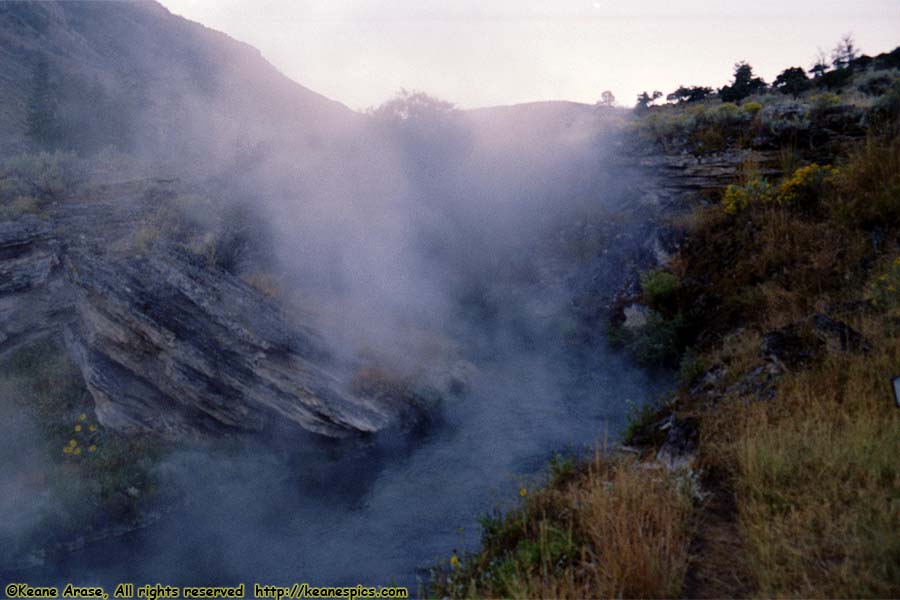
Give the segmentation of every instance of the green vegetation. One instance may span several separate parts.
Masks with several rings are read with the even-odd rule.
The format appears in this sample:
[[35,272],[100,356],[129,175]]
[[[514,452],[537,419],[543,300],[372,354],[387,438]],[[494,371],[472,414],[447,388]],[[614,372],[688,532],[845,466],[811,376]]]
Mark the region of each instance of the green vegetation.
[[[722,204],[699,209],[687,234],[689,242],[677,259],[683,279],[678,296],[680,312],[703,334],[695,355],[682,361],[700,361],[712,373],[717,366],[724,374],[701,393],[691,390],[703,369],[691,366],[678,393],[675,414],[700,417],[699,463],[706,475],[705,485],[735,507],[728,517],[735,529],[728,542],[713,543],[720,531],[701,531],[697,536],[709,545],[701,560],[709,564],[732,562],[751,593],[766,596],[895,596],[900,589],[899,546],[886,532],[896,530],[900,517],[895,498],[900,497],[900,474],[890,457],[900,451],[900,417],[893,403],[888,381],[900,360],[896,317],[900,219],[897,202],[900,177],[900,150],[894,126],[872,128],[867,139],[832,167],[809,163],[772,182],[757,175],[724,191]],[[767,365],[765,341],[774,331],[795,334],[802,360],[779,356],[791,369],[767,383],[758,376]],[[842,323],[836,333],[811,324],[814,313]],[[638,437],[647,420],[635,422],[631,436]],[[771,386],[771,401],[760,402],[767,386]],[[730,590],[714,587],[704,593],[728,594]]]
[[644,322],[638,325],[628,327],[624,324],[611,327],[608,337],[613,344],[624,348],[643,365],[662,365],[677,366],[680,356],[690,341],[689,325],[681,311],[678,301],[680,282],[677,276],[670,272],[662,270],[656,270],[645,274],[642,278],[642,298],[648,308],[643,312]]
[[900,539],[894,534],[900,521],[900,511],[896,504],[900,487],[900,468],[895,461],[900,448],[900,421],[891,402],[886,376],[900,363],[900,344],[870,328],[879,326],[876,320],[857,323],[875,343],[875,350],[866,356],[830,354],[814,369],[786,376],[779,387],[776,403],[736,408],[735,432],[729,442],[720,433],[712,447],[722,452],[734,474],[734,493],[738,502],[737,520],[746,550],[748,575],[761,595],[895,597],[900,587]]
[[[574,476],[528,492],[520,507],[486,521],[482,551],[436,570],[433,592],[452,597],[760,596],[769,597],[895,597],[900,595],[900,505],[900,467],[900,414],[894,404],[890,381],[900,363],[900,55],[900,49],[872,58],[857,55],[851,39],[844,39],[829,64],[820,59],[808,79],[800,68],[786,69],[775,81],[776,97],[754,80],[750,66],[738,64],[729,92],[740,107],[683,86],[668,98],[678,104],[652,106],[649,94],[633,126],[643,139],[674,151],[708,152],[761,146],[778,153],[779,170],[748,162],[717,201],[698,207],[678,221],[686,239],[668,265],[643,276],[641,300],[647,307],[635,324],[613,327],[610,336],[644,361],[680,364],[679,385],[671,400],[635,410],[623,440],[641,450],[641,460],[605,457],[573,465]],[[668,436],[669,417],[698,424],[693,471],[671,474],[653,460]],[[847,114],[858,129],[855,142],[818,146],[802,142],[820,134],[820,120]],[[703,494],[684,493],[696,476]],[[790,130],[787,140],[771,133]],[[785,95],[795,99],[785,110]]]
[[114,519],[121,523],[137,518],[144,503],[151,501],[158,491],[149,471],[161,452],[159,443],[143,436],[122,434],[102,427],[93,415],[92,403],[77,368],[55,341],[36,342],[18,349],[0,364],[0,398],[3,412],[14,411],[31,424],[37,433],[27,441],[35,448],[22,450],[23,454],[34,453],[42,466],[28,482],[28,494],[48,498],[40,517],[43,526],[35,529],[47,537],[22,538],[21,543],[38,546],[65,540],[71,535],[83,535],[85,531],[101,529]]
[[758,93],[766,89],[766,84],[760,77],[755,77],[751,66],[745,62],[738,62],[734,68],[734,75],[732,83],[723,87],[719,92],[719,96],[723,102],[738,102],[750,96]]
[[598,456],[572,470],[567,477],[554,477],[549,485],[533,491],[525,489],[519,506],[502,515],[496,514],[483,520],[483,550],[478,554],[462,557],[450,556],[448,562],[435,569],[429,594],[434,597],[584,598],[589,597],[670,597],[683,592],[688,561],[691,503],[688,487],[677,477],[658,470],[645,469],[631,457]]
[[[240,260],[252,244],[261,245],[258,241],[261,216],[250,212],[246,207],[227,204],[221,200],[198,194],[166,194],[154,209],[146,213],[139,224],[120,249],[128,253],[135,252],[146,255],[161,247],[177,248],[192,255],[208,269],[223,269],[238,275]],[[241,273],[242,280],[270,296],[277,293],[278,283],[274,275],[263,273]]]
[[63,195],[76,189],[85,179],[86,165],[75,153],[57,151],[52,153],[42,152],[31,154],[22,154],[8,159],[0,165],[0,205],[7,209],[14,203],[22,203],[24,198],[28,209],[20,212],[34,212],[40,205],[60,199]]
[[854,124],[863,120],[868,127],[881,118],[879,112],[897,113],[898,94],[890,91],[900,82],[900,48],[874,57],[859,55],[850,38],[844,38],[835,49],[831,62],[823,57],[811,71],[811,79],[801,67],[791,67],[781,72],[770,86],[753,74],[752,66],[744,62],[736,63],[731,83],[714,92],[710,87],[682,85],[666,96],[667,104],[657,104],[661,94],[641,94],[635,107],[634,132],[646,142],[657,144],[668,150],[687,151],[700,155],[734,149],[776,150],[787,145],[814,144],[810,133],[838,117]]
[[678,278],[671,273],[661,270],[646,273],[642,279],[642,289],[649,306],[658,309],[670,306],[675,299],[675,295],[679,285]]

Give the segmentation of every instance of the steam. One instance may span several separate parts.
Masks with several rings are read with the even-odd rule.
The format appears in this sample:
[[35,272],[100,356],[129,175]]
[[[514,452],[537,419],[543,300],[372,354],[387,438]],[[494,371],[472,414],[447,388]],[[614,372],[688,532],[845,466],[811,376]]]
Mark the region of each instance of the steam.
[[[139,133],[130,150],[164,177],[179,176],[184,186],[222,201],[236,220],[249,213],[264,224],[254,242],[264,259],[242,262],[239,275],[258,269],[278,273],[288,314],[320,331],[345,366],[348,381],[361,364],[372,363],[393,372],[425,378],[459,373],[468,383],[467,393],[447,396],[437,408],[440,423],[416,439],[385,438],[330,444],[312,437],[253,440],[237,448],[181,449],[159,465],[155,476],[169,488],[185,491],[186,504],[155,526],[26,573],[33,580],[113,584],[120,581],[208,584],[241,581],[416,585],[416,570],[478,543],[477,519],[538,471],[556,449],[570,447],[580,451],[621,428],[628,406],[653,398],[661,383],[628,365],[595,338],[573,351],[566,337],[574,326],[576,298],[613,291],[622,281],[621,261],[639,244],[650,216],[637,191],[637,176],[618,160],[619,114],[566,102],[464,111],[423,95],[406,94],[363,116],[291,86],[257,55],[217,41],[223,72],[199,85],[192,69],[170,73],[185,91],[178,97],[152,97],[133,120]],[[23,436],[4,438],[0,458],[31,472],[33,453],[11,447],[35,433],[22,427]],[[1,506],[28,522],[0,532],[14,539],[35,525],[21,503]],[[3,481],[3,499],[21,497],[15,482]]]

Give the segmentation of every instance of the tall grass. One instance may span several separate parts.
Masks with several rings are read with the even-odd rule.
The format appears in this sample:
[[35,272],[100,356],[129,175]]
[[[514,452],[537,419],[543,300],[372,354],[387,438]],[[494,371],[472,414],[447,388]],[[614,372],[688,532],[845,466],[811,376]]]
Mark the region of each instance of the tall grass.
[[[762,595],[897,597],[900,593],[900,464],[900,412],[894,403],[888,378],[900,368],[900,340],[882,335],[875,350],[867,355],[830,355],[819,367],[785,378],[774,404],[755,404],[740,417],[740,430],[734,442],[737,465],[735,487],[739,509],[739,524],[747,543],[752,575]],[[867,328],[873,335],[879,330],[879,323],[870,320]]]
[[[707,244],[683,260],[687,278],[708,273],[709,253],[732,254],[697,292],[717,292],[719,312],[740,317],[734,323],[707,322],[704,333],[717,342],[706,346],[704,361],[725,366],[714,403],[685,395],[685,403],[701,414],[700,463],[709,474],[708,485],[721,488],[733,500],[736,544],[723,544],[704,559],[719,564],[738,546],[740,573],[762,597],[899,597],[900,589],[900,411],[894,402],[889,379],[900,374],[900,322],[890,313],[893,304],[880,294],[892,285],[891,273],[900,249],[897,194],[900,177],[900,145],[895,138],[869,138],[838,169],[832,186],[819,195],[816,210],[754,205],[736,219],[701,219],[693,236]],[[807,323],[809,315],[823,311],[844,320],[864,336],[868,349],[852,351],[821,345],[808,365],[781,373],[770,401],[757,400],[752,386],[737,385],[767,363],[761,351],[763,335],[775,328]],[[754,310],[742,309],[741,298],[754,297]],[[864,302],[877,289],[879,303]]]
[[677,477],[661,469],[649,468],[631,458],[614,458],[598,454],[574,476],[555,480],[555,484],[528,494],[521,506],[505,515],[486,520],[482,552],[463,559],[459,568],[448,567],[438,571],[431,592],[436,596],[468,597],[561,598],[632,597],[672,597],[682,592],[689,559],[691,497]]

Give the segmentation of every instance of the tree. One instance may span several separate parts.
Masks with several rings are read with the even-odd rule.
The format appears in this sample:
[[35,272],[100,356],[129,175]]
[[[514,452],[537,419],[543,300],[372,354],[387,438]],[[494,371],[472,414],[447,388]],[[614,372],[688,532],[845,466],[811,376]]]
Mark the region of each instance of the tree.
[[612,92],[608,90],[602,92],[601,98],[597,104],[600,105],[610,107],[614,106],[616,102],[616,98]]
[[797,98],[804,91],[808,90],[811,86],[807,75],[802,67],[792,67],[785,70],[777,76],[773,83],[773,87],[784,94],[790,94]]
[[454,115],[457,111],[454,104],[433,97],[423,92],[401,89],[397,95],[376,108],[368,110],[369,114],[383,121],[406,122],[432,121],[442,119]]
[[658,91],[653,91],[651,96],[646,90],[637,96],[637,103],[635,107],[635,111],[640,112],[646,111],[652,103],[663,96],[662,92]]
[[701,101],[708,97],[713,92],[712,88],[700,86],[687,87],[682,85],[672,93],[668,95],[666,99],[669,101],[675,101],[680,103]]
[[762,91],[766,88],[766,84],[760,77],[754,77],[752,67],[744,61],[735,64],[734,69],[734,78],[733,83],[729,86],[724,86],[719,92],[721,99],[725,102],[738,102],[751,95]]
[[57,96],[51,82],[49,64],[45,57],[41,57],[33,67],[32,78],[32,87],[27,107],[26,124],[26,134],[37,148],[52,149],[59,145],[61,134],[58,111]]
[[827,72],[829,68],[828,57],[823,49],[819,48],[816,57],[812,66],[808,72],[813,75],[816,80]]
[[859,53],[850,33],[844,35],[832,51],[832,64],[835,69],[843,69],[851,66],[853,61],[857,58]]

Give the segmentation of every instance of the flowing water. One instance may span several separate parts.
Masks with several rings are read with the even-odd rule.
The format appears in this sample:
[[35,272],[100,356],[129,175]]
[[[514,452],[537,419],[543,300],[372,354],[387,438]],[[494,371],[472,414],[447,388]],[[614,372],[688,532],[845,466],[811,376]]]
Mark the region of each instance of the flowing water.
[[474,376],[468,394],[444,402],[441,421],[419,438],[394,448],[384,443],[332,447],[297,453],[268,448],[235,452],[184,451],[165,462],[167,478],[186,492],[185,505],[149,528],[66,555],[58,564],[19,574],[31,581],[115,584],[125,582],[183,585],[308,582],[313,585],[398,584],[417,590],[430,565],[449,558],[452,552],[476,549],[480,538],[479,518],[495,509],[514,506],[520,489],[535,485],[556,451],[587,452],[596,444],[615,439],[622,429],[631,404],[643,404],[658,395],[665,383],[601,346],[576,358],[559,356],[556,349],[517,352],[501,361],[483,360]]
[[[184,500],[150,527],[49,560],[46,565],[3,576],[32,583],[104,584],[110,592],[118,582],[182,585],[287,584],[304,581],[312,585],[407,585],[414,594],[427,578],[427,569],[452,555],[478,548],[481,516],[516,505],[520,490],[538,484],[555,452],[586,454],[620,434],[632,408],[656,399],[669,383],[670,376],[649,374],[609,347],[596,332],[574,346],[564,332],[578,293],[611,294],[623,283],[624,264],[631,252],[626,233],[647,222],[630,177],[619,168],[598,169],[599,154],[592,145],[576,154],[546,151],[545,145],[513,144],[554,158],[554,167],[537,169],[535,160],[512,161],[504,178],[490,165],[441,184],[427,167],[420,170],[435,209],[451,209],[404,244],[398,244],[398,256],[415,246],[415,264],[437,277],[437,284],[387,290],[403,301],[422,296],[417,309],[430,310],[428,291],[453,281],[446,313],[435,313],[433,321],[450,324],[445,331],[473,367],[465,394],[445,396],[430,427],[416,435],[386,436],[367,442],[312,443],[279,441],[262,446],[183,450],[164,458],[157,473]],[[313,222],[319,229],[295,236],[302,241],[325,229],[329,240],[363,240],[352,262],[372,279],[359,281],[364,305],[371,290],[396,273],[395,260],[372,264],[370,248],[382,248],[394,229],[379,230],[369,223],[342,229]],[[467,306],[463,289],[482,287],[480,298],[495,298],[491,306]],[[414,205],[394,214],[389,226],[407,227],[407,214],[422,212]],[[550,239],[555,250],[543,257],[532,239]],[[520,278],[517,261],[539,263]],[[573,246],[582,250],[582,264],[567,254]],[[570,244],[572,230],[585,241],[598,244]],[[634,235],[633,245],[647,239],[646,231]],[[621,207],[633,207],[631,217],[621,217]],[[304,256],[299,245],[289,254]]]

